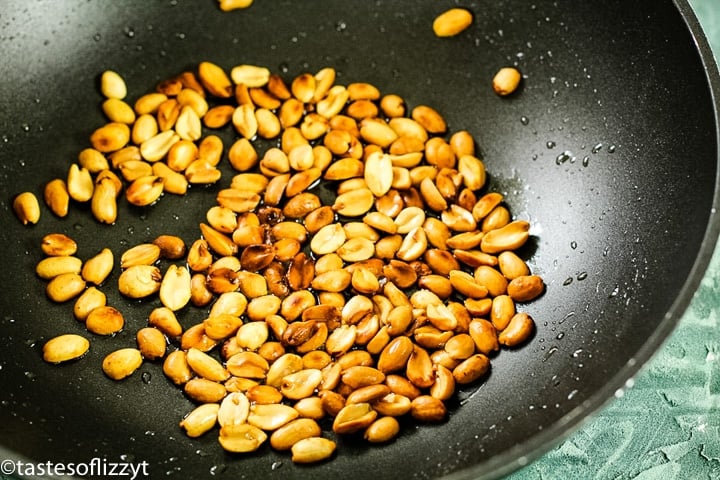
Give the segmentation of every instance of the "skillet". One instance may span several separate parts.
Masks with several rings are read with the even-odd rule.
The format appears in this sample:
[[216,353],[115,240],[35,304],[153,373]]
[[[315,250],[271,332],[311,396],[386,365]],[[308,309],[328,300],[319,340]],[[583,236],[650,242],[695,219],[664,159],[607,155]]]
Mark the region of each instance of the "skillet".
[[[0,16],[1,75],[0,100],[2,214],[0,371],[3,457],[85,463],[94,457],[147,463],[152,477],[204,478],[209,476],[257,478],[398,478],[495,478],[524,464],[552,446],[610,398],[661,345],[687,306],[710,258],[718,231],[717,73],[708,46],[686,1],[639,0],[631,9],[621,0],[466,2],[475,15],[473,27],[455,38],[434,38],[430,21],[453,2],[258,2],[247,10],[223,14],[212,1],[110,2],[42,0],[34,3],[7,1]],[[176,425],[192,404],[164,379],[159,365],[148,363],[129,379],[118,384],[104,377],[98,366],[106,353],[133,343],[134,330],[144,325],[148,306],[109,295],[108,301],[126,313],[127,328],[115,337],[94,340],[90,353],[78,363],[51,368],[40,359],[43,342],[65,332],[85,333],[65,306],[50,303],[33,272],[44,233],[65,231],[78,241],[80,257],[87,258],[106,245],[116,251],[170,232],[189,240],[198,237],[197,222],[213,202],[217,187],[196,190],[143,211],[124,207],[114,228],[99,227],[81,205],[60,221],[46,209],[38,226],[22,227],[10,211],[11,198],[22,190],[41,192],[45,181],[63,176],[94,128],[103,123],[97,77],[105,68],[119,71],[129,84],[129,98],[136,98],[162,80],[207,60],[230,68],[240,62],[267,66],[288,78],[328,66],[336,67],[339,83],[366,81],[403,96],[409,105],[425,103],[442,112],[452,130],[468,129],[476,140],[489,173],[489,189],[503,193],[512,214],[533,224],[531,247],[523,252],[548,285],[546,293],[528,307],[538,324],[536,336],[523,348],[502,351],[493,361],[492,373],[481,385],[461,391],[445,424],[407,427],[396,442],[377,448],[352,439],[341,439],[335,460],[307,468],[292,465],[288,457],[266,450],[241,458],[222,453],[213,435],[190,441]],[[499,67],[514,64],[525,74],[521,90],[511,97],[499,99],[488,82]]]

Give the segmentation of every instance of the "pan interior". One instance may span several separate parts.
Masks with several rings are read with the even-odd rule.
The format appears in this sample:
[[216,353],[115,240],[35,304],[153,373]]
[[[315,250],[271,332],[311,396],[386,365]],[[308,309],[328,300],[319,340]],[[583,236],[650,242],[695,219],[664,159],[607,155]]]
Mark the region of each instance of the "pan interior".
[[[0,18],[0,45],[5,53],[2,66],[0,177],[3,186],[2,273],[0,364],[3,447],[14,455],[39,460],[79,462],[99,457],[149,463],[153,475],[174,474],[189,478],[218,474],[232,476],[393,478],[400,467],[410,477],[493,475],[538,452],[608,398],[643,363],[672,328],[712,250],[717,170],[717,145],[714,101],[695,41],[676,6],[671,1],[639,0],[631,10],[620,0],[580,4],[570,1],[468,3],[476,14],[471,29],[452,39],[435,39],[429,25],[444,6],[430,2],[259,2],[246,10],[224,14],[210,1],[127,2],[118,3],[45,0],[31,6],[11,0]],[[489,377],[481,386],[461,391],[446,424],[408,427],[394,443],[374,448],[354,438],[340,439],[336,460],[304,469],[268,449],[242,459],[223,453],[212,435],[190,441],[176,424],[193,406],[163,376],[160,365],[147,363],[129,379],[118,384],[104,377],[98,366],[106,353],[134,343],[134,331],[145,324],[151,306],[109,296],[108,300],[126,313],[127,329],[112,338],[96,339],[88,356],[75,364],[49,367],[40,359],[42,343],[58,333],[84,332],[65,305],[50,304],[34,271],[41,236],[51,231],[65,231],[78,241],[83,259],[107,246],[117,251],[169,232],[191,241],[220,186],[196,189],[183,198],[166,198],[148,210],[123,208],[115,228],[98,227],[84,207],[76,207],[63,221],[45,211],[39,226],[21,227],[9,208],[13,195],[25,190],[41,193],[45,180],[63,176],[94,128],[102,123],[97,75],[107,68],[120,72],[129,84],[129,98],[136,98],[162,80],[207,60],[230,68],[241,63],[264,65],[288,78],[332,65],[338,72],[338,84],[364,80],[404,98],[410,106],[425,103],[443,113],[451,130],[467,129],[474,135],[490,175],[488,188],[503,193],[512,214],[533,224],[531,248],[526,250],[532,269],[546,280],[547,294],[527,307],[539,331],[528,346],[498,354]],[[520,92],[500,100],[489,86],[493,74],[504,65],[517,65],[525,76]],[[201,312],[185,312],[186,326],[201,320]]]

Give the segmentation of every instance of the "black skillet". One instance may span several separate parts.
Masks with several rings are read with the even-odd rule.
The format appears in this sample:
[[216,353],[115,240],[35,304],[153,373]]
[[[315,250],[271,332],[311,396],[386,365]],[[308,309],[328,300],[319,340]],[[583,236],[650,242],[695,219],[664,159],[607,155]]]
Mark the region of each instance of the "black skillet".
[[[670,333],[698,285],[713,249],[717,232],[717,74],[709,48],[686,1],[625,0],[461,2],[476,14],[471,28],[455,38],[437,39],[431,31],[432,18],[456,2],[404,1],[259,1],[246,10],[223,14],[212,0],[123,1],[119,2],[46,0],[33,3],[11,0],[0,10],[0,184],[2,188],[0,359],[0,435],[4,457],[56,462],[147,461],[152,478],[303,478],[482,478],[499,476],[529,461],[558,441],[622,387]],[[47,179],[64,176],[93,129],[103,122],[97,76],[107,68],[123,74],[133,100],[163,79],[195,66],[206,59],[228,68],[241,63],[264,65],[288,78],[330,65],[338,70],[338,83],[366,81],[404,97],[410,106],[425,103],[441,111],[452,130],[467,129],[474,135],[490,174],[489,189],[502,192],[514,216],[532,221],[532,245],[523,252],[548,285],[546,295],[525,308],[536,318],[538,332],[528,345],[496,356],[490,377],[478,387],[462,389],[443,425],[408,426],[395,442],[375,448],[353,439],[341,439],[335,460],[312,467],[295,467],[287,456],[262,448],[256,455],[236,456],[223,453],[213,434],[190,441],[176,425],[192,404],[162,376],[160,365],[150,364],[119,384],[103,377],[99,362],[110,350],[129,345],[153,303],[137,305],[108,291],[109,302],[126,312],[128,328],[113,338],[93,338],[90,354],[74,364],[55,367],[41,361],[41,346],[48,338],[65,332],[85,333],[67,305],[54,305],[44,297],[44,284],[33,274],[42,235],[54,231],[67,232],[80,243],[79,256],[87,258],[106,245],[117,251],[168,232],[190,241],[198,236],[198,225],[219,187],[196,188],[184,198],[168,197],[147,210],[123,208],[115,227],[98,227],[85,207],[75,205],[67,219],[57,219],[45,208],[39,225],[23,228],[9,209],[12,197],[25,189],[39,193]],[[494,95],[489,83],[497,68],[516,64],[525,75],[520,91],[505,100]],[[180,316],[187,326],[202,319],[202,312],[188,311]]]

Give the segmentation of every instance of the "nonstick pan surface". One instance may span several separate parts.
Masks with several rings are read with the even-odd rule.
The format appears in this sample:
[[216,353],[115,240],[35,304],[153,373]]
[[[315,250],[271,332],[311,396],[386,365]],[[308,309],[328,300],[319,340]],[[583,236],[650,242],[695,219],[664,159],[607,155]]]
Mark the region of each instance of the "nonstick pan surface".
[[[538,1],[511,0],[463,3],[476,14],[471,28],[455,38],[435,38],[431,20],[454,2],[404,1],[257,2],[247,10],[223,14],[212,0],[125,1],[121,2],[46,0],[30,2],[6,1],[0,14],[0,183],[2,187],[0,282],[0,434],[4,457],[57,462],[86,462],[97,456],[112,461],[148,462],[151,477],[302,478],[492,478],[526,463],[552,445],[609,398],[655,351],[675,325],[699,281],[715,245],[718,167],[716,67],[686,1]],[[493,360],[491,374],[481,385],[461,390],[446,423],[406,427],[398,440],[378,448],[353,438],[340,438],[335,460],[304,468],[268,448],[244,457],[223,453],[213,433],[192,441],[176,425],[193,404],[163,377],[160,365],[148,362],[130,378],[120,383],[105,378],[99,365],[111,350],[134,345],[134,334],[156,302],[133,303],[107,288],[108,302],[125,313],[127,328],[113,338],[92,338],[91,352],[77,363],[49,367],[41,358],[42,343],[59,333],[86,333],[67,305],[51,304],[34,272],[42,235],[59,230],[77,239],[80,258],[88,258],[107,246],[118,252],[167,232],[191,241],[221,185],[191,190],[185,197],[168,196],[148,210],[123,207],[113,228],[96,224],[86,207],[75,205],[66,219],[57,219],[45,208],[38,226],[22,227],[10,209],[13,196],[28,189],[40,196],[46,180],[63,176],[102,118],[98,77],[106,68],[120,72],[128,83],[130,100],[205,59],[227,68],[243,63],[267,66],[287,79],[331,65],[338,71],[338,84],[366,81],[405,98],[409,105],[430,104],[444,115],[451,131],[466,129],[474,135],[489,173],[488,189],[502,192],[513,215],[531,221],[531,245],[523,250],[534,272],[544,276],[547,293],[524,309],[534,316],[538,331],[526,347],[503,351]],[[518,93],[499,99],[489,85],[494,72],[505,65],[517,65],[525,77]],[[180,316],[186,327],[201,320],[204,312],[189,310]]]

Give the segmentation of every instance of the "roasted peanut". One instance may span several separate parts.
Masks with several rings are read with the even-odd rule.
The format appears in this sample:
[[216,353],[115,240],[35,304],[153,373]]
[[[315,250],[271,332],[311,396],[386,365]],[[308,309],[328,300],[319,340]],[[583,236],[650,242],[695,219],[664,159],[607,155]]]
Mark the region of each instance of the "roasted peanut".
[[85,338],[79,335],[73,334],[65,334],[53,338],[47,341],[43,346],[43,358],[46,362],[53,363],[59,363],[77,359],[83,356],[88,350],[90,346],[90,342]]

